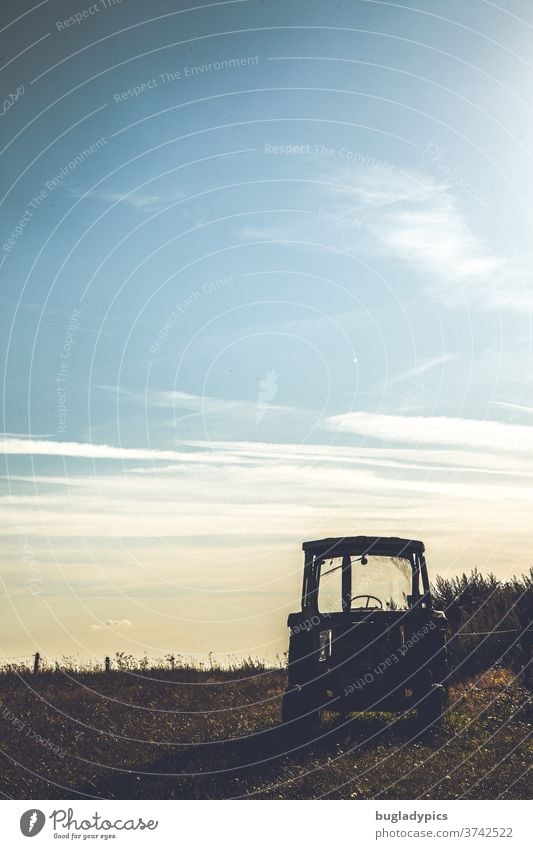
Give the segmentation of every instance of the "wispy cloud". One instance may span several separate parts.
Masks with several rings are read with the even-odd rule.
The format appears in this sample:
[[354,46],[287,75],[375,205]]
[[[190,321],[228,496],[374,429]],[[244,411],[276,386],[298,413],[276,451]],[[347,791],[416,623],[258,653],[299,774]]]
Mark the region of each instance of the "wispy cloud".
[[44,455],[62,457],[74,457],[90,459],[115,460],[179,460],[184,458],[182,453],[172,450],[166,450],[139,448],[130,448],[100,444],[56,441],[50,440],[38,440],[31,438],[15,438],[4,435],[0,440],[0,453],[12,455]]
[[196,395],[176,390],[164,390],[159,392],[152,392],[146,397],[135,396],[136,400],[146,403],[150,406],[159,407],[176,410],[188,410],[200,412],[217,412],[238,410],[242,410],[250,406],[252,402],[230,399],[215,398],[207,395]]
[[107,619],[104,624],[91,624],[91,631],[101,631],[118,628],[124,628],[128,629],[132,627],[132,622],[128,619],[117,620],[113,619]]
[[332,161],[321,164],[326,179],[311,186],[307,200],[309,215],[295,216],[280,226],[244,226],[239,232],[241,238],[251,240],[262,238],[293,240],[332,245],[346,251],[395,258],[409,269],[411,278],[419,283],[431,297],[450,306],[464,306],[465,301],[480,309],[502,309],[522,310],[533,306],[530,278],[518,265],[516,259],[480,232],[478,221],[470,223],[462,210],[454,188],[424,171],[358,170],[356,182],[353,171]]
[[123,204],[139,212],[150,213],[161,211],[173,203],[184,198],[186,194],[181,190],[170,190],[162,193],[145,191],[141,189],[134,191],[126,192],[110,189],[105,189],[100,187],[87,193],[73,187],[70,192],[76,197],[92,197],[110,205]]
[[[22,532],[39,564],[47,587],[57,587],[57,563],[74,579],[104,588],[109,579],[129,595],[131,587],[152,587],[161,582],[198,587],[202,595],[195,612],[205,616],[205,588],[239,589],[261,581],[284,580],[296,568],[293,556],[302,540],[358,532],[422,537],[430,543],[448,569],[456,547],[476,550],[474,563],[491,565],[504,538],[510,567],[526,554],[533,497],[533,448],[528,428],[489,422],[362,414],[359,419],[336,417],[327,421],[333,441],[341,431],[349,445],[217,441],[178,442],[175,451],[28,440],[5,446],[9,451],[50,455],[62,471],[64,455],[98,460],[97,466],[72,464],[68,475],[18,476],[25,492],[0,499],[0,531],[5,569],[16,592],[27,593],[22,576],[20,538]],[[110,622],[123,623],[125,612],[109,611]],[[139,460],[118,469],[109,460]],[[368,435],[379,437],[372,447],[360,441]],[[231,564],[231,569],[220,569],[221,562]]]
[[472,451],[485,450],[514,453],[533,454],[533,429],[526,426],[495,421],[435,416],[405,416],[374,414],[363,412],[351,412],[327,418],[323,425],[329,430],[356,435],[388,442],[440,446],[460,446]]
[[100,390],[111,391],[122,400],[150,408],[157,408],[172,411],[174,416],[167,424],[174,426],[196,416],[204,418],[215,417],[219,425],[225,424],[242,426],[253,424],[258,425],[268,409],[268,417],[286,415],[301,417],[308,415],[309,411],[299,409],[286,405],[272,403],[273,396],[263,410],[263,416],[257,421],[258,399],[249,400],[216,398],[208,395],[197,395],[177,390],[164,390],[146,393],[132,392],[122,387],[98,386]]
[[353,190],[345,184],[331,193],[340,203],[338,209],[347,218],[364,217],[367,232],[373,236],[374,246],[400,258],[434,297],[450,305],[464,304],[464,298],[481,308],[509,307],[517,310],[533,303],[533,297],[527,287],[527,282],[513,258],[499,252],[468,223],[460,209],[452,188],[423,173],[369,173],[362,185],[354,186]]
[[497,407],[510,410],[514,412],[520,413],[533,414],[533,407],[509,402],[499,401],[494,401],[493,405]]
[[409,369],[388,379],[388,384],[402,382],[415,379],[440,366],[444,365],[457,359],[459,355],[452,353],[444,353],[444,354],[428,358],[418,363]]
[[[511,478],[507,488],[516,489],[516,481],[533,475],[533,434],[530,428],[519,425],[440,417],[390,416],[362,413],[349,413],[324,420],[329,431],[385,441],[397,447],[291,444],[221,441],[179,442],[177,450],[137,449],[114,446],[22,440],[5,446],[10,452],[103,460],[139,460],[147,464],[118,472],[105,466],[97,476],[88,472],[65,478],[59,476],[23,477],[35,485],[34,493],[2,499],[8,518],[19,512],[42,532],[43,511],[45,522],[64,534],[78,533],[75,524],[61,512],[75,506],[75,520],[83,527],[103,530],[109,523],[110,510],[114,520],[106,533],[127,532],[135,536],[153,533],[212,533],[240,528],[243,533],[242,512],[252,513],[267,528],[267,517],[275,517],[288,527],[292,516],[345,508],[356,497],[397,490],[451,492],[447,472],[469,476],[471,483],[452,486],[453,493],[470,499],[482,480],[485,494],[497,499],[502,497],[502,484],[494,476]],[[57,486],[68,489],[63,498],[54,493]],[[154,464],[153,460],[167,460],[165,465]],[[217,504],[216,517],[209,507]]]

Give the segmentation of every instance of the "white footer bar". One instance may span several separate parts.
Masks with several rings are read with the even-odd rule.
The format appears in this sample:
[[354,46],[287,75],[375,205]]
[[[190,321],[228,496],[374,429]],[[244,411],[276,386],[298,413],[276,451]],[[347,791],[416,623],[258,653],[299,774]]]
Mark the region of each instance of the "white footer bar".
[[[147,800],[121,801],[21,801],[7,800],[1,802],[2,840],[4,846],[59,846],[67,844],[126,847],[179,847],[184,844],[195,849],[211,849],[221,844],[237,849],[271,849],[291,846],[308,849],[315,847],[365,849],[369,847],[421,847],[442,846],[523,849],[533,846],[533,829],[527,821],[528,801],[366,801],[186,801]],[[33,837],[36,843],[28,844],[28,839]]]

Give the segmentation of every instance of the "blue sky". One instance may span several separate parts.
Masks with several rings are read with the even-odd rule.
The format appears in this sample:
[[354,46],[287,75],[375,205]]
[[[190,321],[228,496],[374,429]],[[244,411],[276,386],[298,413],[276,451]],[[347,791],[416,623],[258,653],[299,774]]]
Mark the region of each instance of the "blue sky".
[[453,573],[476,566],[506,576],[527,569],[533,459],[531,376],[532,70],[530,43],[533,18],[529,4],[426,2],[233,2],[197,5],[163,2],[154,7],[126,0],[115,5],[8,4],[4,13],[2,235],[3,496],[3,645],[8,656],[31,653],[98,655],[110,651],[275,655],[285,649],[285,613],[298,606],[301,540],[347,532],[423,537],[434,572]]

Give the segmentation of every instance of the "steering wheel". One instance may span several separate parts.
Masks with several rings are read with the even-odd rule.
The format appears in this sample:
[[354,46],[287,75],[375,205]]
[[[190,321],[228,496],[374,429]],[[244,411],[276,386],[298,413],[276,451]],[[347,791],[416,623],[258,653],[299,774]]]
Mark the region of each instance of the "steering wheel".
[[383,604],[381,600],[375,596],[366,594],[356,595],[350,598],[350,602],[360,598],[366,598],[367,600],[365,607],[359,609],[369,609],[369,603],[370,599],[377,601],[379,605],[379,609],[383,609]]

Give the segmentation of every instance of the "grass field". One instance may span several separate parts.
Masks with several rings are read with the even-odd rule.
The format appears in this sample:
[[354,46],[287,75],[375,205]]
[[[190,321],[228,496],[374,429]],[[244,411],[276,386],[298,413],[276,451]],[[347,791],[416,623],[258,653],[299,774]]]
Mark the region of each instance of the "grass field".
[[414,715],[371,714],[346,718],[326,714],[321,738],[305,742],[279,731],[280,697],[285,685],[285,672],[250,664],[235,670],[151,669],[102,672],[48,671],[38,675],[12,671],[0,675],[0,704],[2,765],[0,791],[8,798],[79,798],[86,796],[109,798],[321,798],[529,798],[531,752],[528,740],[531,717],[531,695],[508,669],[494,669],[451,687],[450,711],[441,727],[421,735]]

